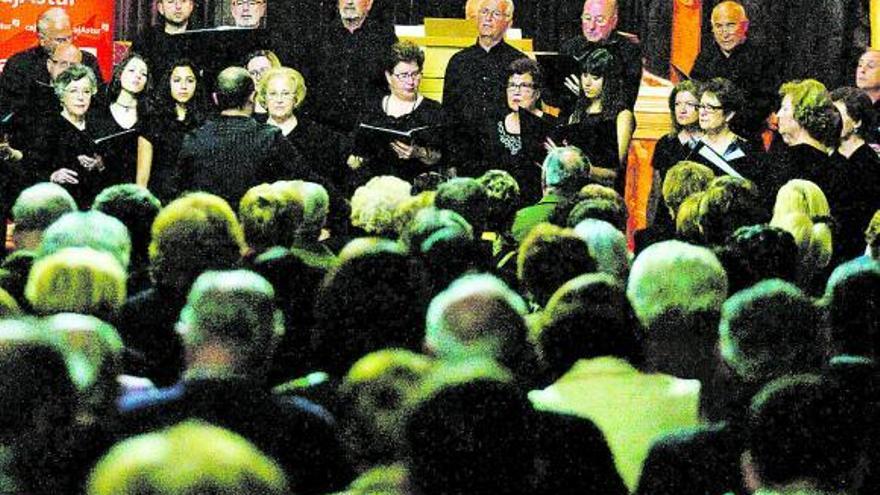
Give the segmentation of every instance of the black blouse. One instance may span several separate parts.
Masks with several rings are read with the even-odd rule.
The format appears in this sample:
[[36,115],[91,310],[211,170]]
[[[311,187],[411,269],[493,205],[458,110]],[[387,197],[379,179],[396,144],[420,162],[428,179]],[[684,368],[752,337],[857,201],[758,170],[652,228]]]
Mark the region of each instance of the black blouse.
[[143,124],[140,128],[140,135],[153,145],[153,156],[148,187],[152,193],[164,203],[174,199],[181,192],[178,182],[178,156],[184,136],[190,131],[198,127],[201,123],[201,119],[194,117],[192,112],[188,112],[185,119],[181,121],[177,119],[175,113],[156,113],[148,115],[143,119]]
[[[366,158],[366,163],[358,175],[357,183],[378,175],[393,175],[410,182],[417,176],[423,173],[437,170],[436,165],[429,166],[415,158],[406,160],[398,158],[387,143],[376,146],[367,146],[354,142],[354,154]],[[440,103],[425,97],[410,113],[397,117],[386,114],[383,108],[384,98],[372,102],[359,117],[359,122],[375,126],[404,131],[423,126],[442,125],[443,117]],[[435,133],[426,133],[421,142],[416,138],[415,144],[442,152],[443,134],[439,130]]]

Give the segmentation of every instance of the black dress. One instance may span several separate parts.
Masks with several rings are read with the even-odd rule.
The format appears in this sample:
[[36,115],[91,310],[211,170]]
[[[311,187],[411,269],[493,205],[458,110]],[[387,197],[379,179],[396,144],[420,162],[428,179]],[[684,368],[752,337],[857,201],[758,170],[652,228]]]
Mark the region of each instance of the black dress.
[[592,166],[615,169],[617,174],[613,188],[623,196],[626,171],[620,160],[618,149],[617,122],[615,117],[608,118],[600,114],[588,114],[579,122],[564,126],[559,129],[555,142],[560,145],[564,140],[569,145],[578,147],[590,161]]
[[556,122],[555,118],[547,114],[538,118],[529,112],[520,111],[520,134],[511,134],[506,129],[505,122],[506,114],[498,119],[488,122],[483,129],[480,149],[482,153],[477,163],[466,168],[471,176],[476,177],[490,169],[502,169],[510,173],[516,180],[520,188],[520,196],[523,204],[530,204],[538,202],[542,196],[541,165],[546,155],[544,144],[547,138],[551,136]]
[[148,186],[151,192],[165,204],[178,196],[181,191],[178,181],[179,171],[177,167],[177,161],[183,138],[187,133],[198,127],[202,123],[201,118],[188,111],[184,120],[178,120],[173,112],[157,112],[146,116],[140,129],[140,136],[150,142],[153,148],[152,164]]
[[652,158],[652,169],[659,174],[661,184],[668,170],[680,161],[687,159],[693,148],[690,143],[682,144],[677,133],[664,135],[657,141]]
[[[81,209],[88,208],[96,195],[113,181],[112,173],[96,170],[86,170],[77,159],[79,155],[95,156],[103,151],[101,146],[95,144],[94,140],[102,136],[96,132],[95,118],[90,115],[87,116],[85,130],[80,130],[59,113],[48,115],[37,123],[31,134],[34,138],[25,150],[26,164],[33,172],[33,178],[36,182],[49,181],[53,172],[62,168],[67,168],[77,173],[78,184],[62,184],[72,195]],[[110,167],[109,163],[105,162],[105,167]]]
[[848,159],[838,155],[839,163],[843,164],[841,181],[848,186],[839,188],[834,199],[838,204],[831,204],[832,214],[839,224],[839,242],[834,242],[835,260],[840,261],[848,260],[863,254],[865,247],[864,232],[873,215],[880,207],[880,158],[868,144],[860,146]]
[[137,146],[137,138],[139,133],[140,119],[130,128],[132,132],[125,134],[119,134],[130,129],[122,127],[116,120],[112,114],[109,105],[102,104],[98,107],[92,109],[94,118],[92,130],[97,139],[110,136],[119,136],[107,140],[100,147],[100,152],[106,167],[107,185],[122,183],[134,183],[136,178]]
[[[427,165],[415,158],[401,160],[386,142],[367,145],[356,141],[354,154],[366,158],[366,164],[359,172],[357,182],[363,182],[371,177],[379,175],[393,175],[409,182],[422,173],[438,170],[435,165]],[[399,117],[388,115],[383,108],[384,98],[370,103],[359,118],[359,123],[403,131],[424,126],[440,125],[443,120],[440,103],[425,97],[411,112]],[[440,131],[426,133],[421,140],[415,139],[414,144],[436,150],[441,150],[442,138]]]

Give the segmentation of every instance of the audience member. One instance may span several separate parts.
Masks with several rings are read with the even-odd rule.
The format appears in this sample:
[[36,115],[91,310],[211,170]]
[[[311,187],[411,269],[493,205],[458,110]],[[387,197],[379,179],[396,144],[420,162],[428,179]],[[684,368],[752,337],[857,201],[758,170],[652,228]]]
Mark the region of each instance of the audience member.
[[35,251],[39,248],[44,231],[53,223],[63,215],[77,210],[75,200],[65,189],[56,184],[44,182],[36,184],[24,190],[19,194],[12,207],[12,218],[15,224],[15,229],[13,233],[13,241],[17,250]]
[[258,493],[268,495],[288,495],[292,493],[284,472],[279,464],[243,437],[227,429],[198,421],[190,420],[163,430],[149,432],[118,443],[99,461],[88,481],[87,494],[92,495],[111,495],[136,492],[146,495],[165,495],[200,492],[223,493]]
[[771,225],[762,224],[737,228],[723,246],[716,253],[726,270],[729,280],[729,292],[733,294],[766,279],[781,279],[795,284],[798,267],[798,247],[793,236],[786,230]]
[[523,291],[527,294],[534,305],[540,308],[544,307],[552,294],[565,282],[579,275],[596,271],[596,260],[591,257],[587,242],[578,236],[573,229],[567,229],[546,223],[538,225],[530,231],[519,247],[517,258],[517,277]]
[[587,218],[577,223],[573,228],[576,234],[586,242],[590,256],[596,261],[596,271],[610,274],[620,281],[624,281],[628,278],[631,256],[627,248],[626,235],[610,223],[599,219]]
[[109,254],[116,259],[120,266],[127,272],[130,266],[132,247],[131,239],[128,230],[123,223],[116,218],[96,210],[81,212],[77,211],[65,214],[57,220],[45,230],[40,247],[37,253],[41,258],[47,256],[69,247],[86,247]]
[[278,461],[300,494],[320,494],[343,487],[351,476],[342,456],[341,446],[327,412],[301,398],[272,395],[265,381],[272,354],[284,330],[283,317],[274,302],[274,290],[265,279],[249,271],[235,271],[205,272],[194,282],[176,328],[183,341],[186,359],[186,368],[180,381],[172,387],[123,397],[120,403],[124,433],[133,434],[146,432],[190,418],[200,419],[231,429],[247,438]]
[[875,359],[880,348],[878,338],[880,334],[880,308],[878,304],[880,292],[880,267],[876,261],[868,259],[860,259],[847,262],[837,267],[829,277],[822,302],[827,311],[831,335],[831,351],[833,355],[843,355],[862,356]]
[[738,227],[757,224],[765,221],[767,214],[761,202],[760,191],[751,181],[741,178],[730,176],[724,176],[714,179],[700,197],[697,220],[703,241],[708,246],[721,246]]

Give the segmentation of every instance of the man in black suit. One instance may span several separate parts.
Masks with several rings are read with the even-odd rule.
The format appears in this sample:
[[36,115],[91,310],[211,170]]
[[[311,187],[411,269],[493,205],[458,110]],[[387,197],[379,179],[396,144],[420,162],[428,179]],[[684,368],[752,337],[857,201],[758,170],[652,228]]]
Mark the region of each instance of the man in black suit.
[[301,161],[301,154],[291,143],[284,138],[279,128],[258,122],[252,119],[255,92],[254,83],[247,70],[241,67],[230,67],[223,70],[217,78],[215,97],[221,113],[184,137],[179,157],[180,183],[184,189],[206,191],[221,197],[234,206],[249,188],[258,184],[283,179],[303,179],[323,183],[322,179],[305,169]]
[[345,461],[332,419],[324,409],[302,398],[273,394],[265,378],[277,344],[284,332],[283,316],[275,303],[275,293],[270,283],[252,271],[206,271],[193,284],[177,325],[185,347],[186,365],[182,380],[172,387],[125,396],[120,403],[122,435],[132,435],[175,424],[189,418],[200,419],[229,429],[245,437],[278,461],[300,494],[321,494],[340,490],[350,481],[352,473]]
[[[73,32],[70,19],[66,11],[58,7],[53,7],[42,13],[36,22],[38,45],[13,55],[8,60],[0,76],[0,118],[10,112],[30,111],[33,101],[30,97],[35,87],[49,88],[52,78],[53,67],[50,63],[59,45],[73,43]],[[81,52],[81,63],[91,68],[97,76],[101,73],[96,56],[87,52]]]

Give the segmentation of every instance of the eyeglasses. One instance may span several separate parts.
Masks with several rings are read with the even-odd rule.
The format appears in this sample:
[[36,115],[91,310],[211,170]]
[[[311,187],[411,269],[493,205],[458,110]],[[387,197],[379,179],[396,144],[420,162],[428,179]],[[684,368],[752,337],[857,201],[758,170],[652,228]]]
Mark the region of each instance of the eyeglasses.
[[507,91],[514,91],[519,90],[521,91],[530,90],[530,91],[535,89],[534,83],[507,83]]
[[407,73],[397,73],[391,74],[399,81],[404,82],[410,80],[414,80],[421,77],[422,73],[421,71],[415,71]]
[[701,110],[705,110],[707,112],[714,112],[719,111],[723,109],[723,106],[717,105],[708,104],[704,103],[696,106]]
[[734,32],[738,27],[740,23],[738,22],[731,22],[727,23],[713,23],[713,30],[721,32]]
[[65,61],[61,61],[54,59],[49,58],[51,59],[50,60],[53,64],[58,66],[64,69],[70,68],[72,66],[76,64],[76,62]]
[[675,109],[688,108],[692,110],[696,110],[700,108],[700,104],[691,102],[675,102],[674,105]]
[[232,6],[237,7],[247,6],[251,7],[260,6],[265,4],[265,0],[232,0],[231,2]]
[[266,99],[273,99],[286,100],[293,99],[294,95],[291,91],[284,91],[280,92],[266,92]]
[[487,8],[483,8],[478,12],[481,17],[487,17],[491,16],[494,20],[499,20],[509,17],[506,13],[496,9],[491,10]]
[[595,22],[596,25],[601,26],[605,26],[610,22],[610,18],[603,15],[593,16],[589,14],[585,14],[581,16],[582,23],[586,23]]
[[81,89],[75,88],[68,88],[63,91],[67,94],[83,96],[90,97],[94,94],[94,90],[90,88]]
[[251,77],[255,79],[260,79],[262,75],[266,73],[269,69],[269,67],[264,68],[251,70],[247,71]]
[[162,0],[163,3],[172,5],[174,4],[178,4],[182,5],[191,3],[194,1],[192,0]]

